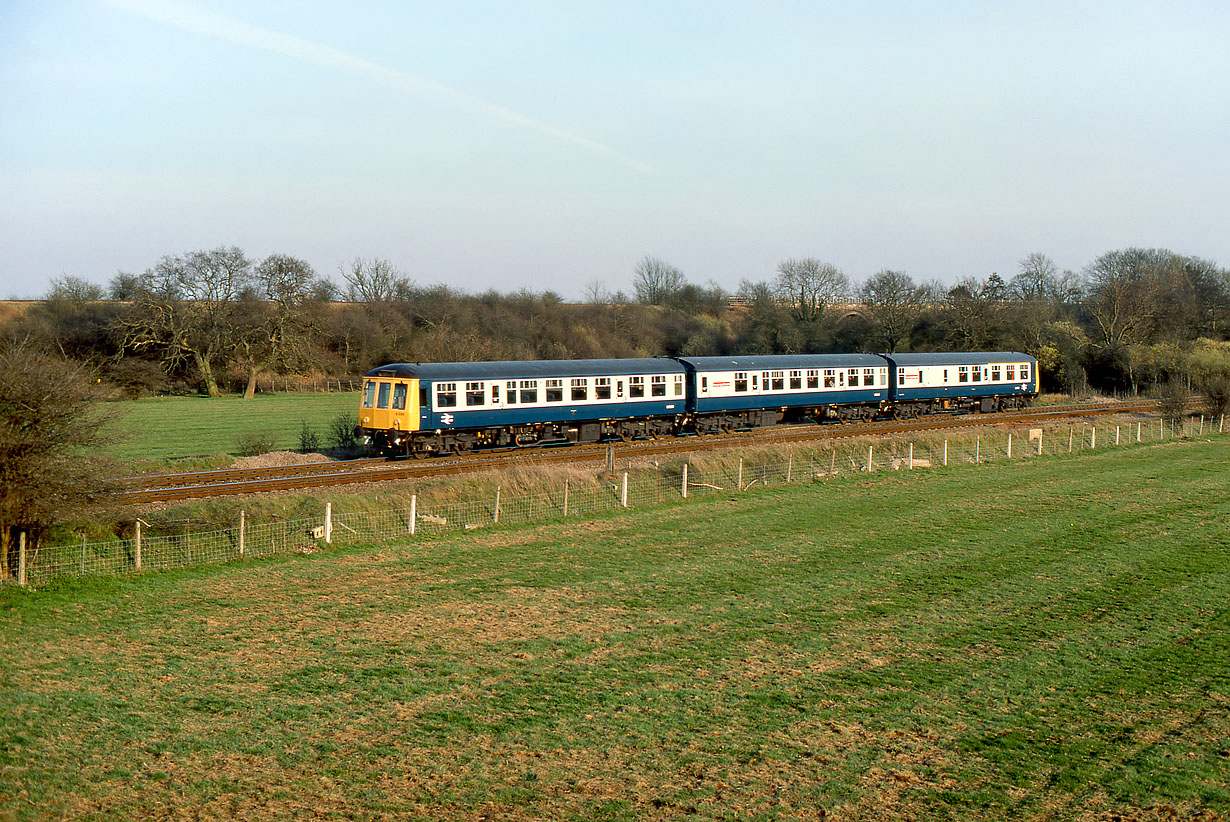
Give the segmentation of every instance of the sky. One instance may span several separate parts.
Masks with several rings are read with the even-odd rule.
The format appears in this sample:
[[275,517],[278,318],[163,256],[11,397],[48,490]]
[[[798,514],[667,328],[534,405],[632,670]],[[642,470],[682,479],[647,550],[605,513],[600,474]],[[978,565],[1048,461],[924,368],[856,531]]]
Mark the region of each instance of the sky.
[[419,285],[444,284],[467,292],[547,290],[578,300],[595,288],[631,293],[634,265],[647,254],[672,263],[693,283],[734,291],[742,280],[771,280],[784,258],[815,257],[839,266],[856,284],[883,268],[903,270],[919,281],[1014,275],[1032,251],[1077,272],[1101,253],[1130,246],[1161,247],[1230,264],[1230,5],[1224,2],[1013,2],[826,2],[822,0],[527,0],[450,2],[401,0],[5,0],[0,9],[0,298],[38,298],[56,277],[73,276],[105,284],[118,272],[142,273],[165,255],[236,245],[257,261],[270,253],[292,254],[340,283],[339,267],[357,258],[385,258]]

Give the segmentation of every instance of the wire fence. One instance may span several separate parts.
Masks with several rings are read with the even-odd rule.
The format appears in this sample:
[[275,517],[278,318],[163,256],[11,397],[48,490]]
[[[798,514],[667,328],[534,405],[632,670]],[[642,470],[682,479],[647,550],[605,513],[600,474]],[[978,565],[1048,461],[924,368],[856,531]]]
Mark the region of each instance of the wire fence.
[[571,518],[592,518],[625,509],[650,507],[723,493],[740,492],[780,485],[817,482],[837,476],[892,470],[923,470],[957,466],[996,464],[1196,436],[1225,434],[1225,420],[1200,417],[1174,423],[1158,419],[1044,428],[990,429],[933,439],[898,437],[838,442],[826,450],[764,458],[701,471],[691,463],[613,472],[596,484],[564,481],[555,491],[508,495],[498,488],[490,498],[420,506],[416,495],[407,509],[335,513],[327,502],[319,517],[253,523],[242,513],[236,528],[193,532],[189,522],[181,533],[144,534],[139,520],[133,538],[13,549],[4,559],[7,582],[35,585],[70,576],[113,575],[232,562],[297,553],[315,553],[333,545],[409,541],[482,528],[535,524]]

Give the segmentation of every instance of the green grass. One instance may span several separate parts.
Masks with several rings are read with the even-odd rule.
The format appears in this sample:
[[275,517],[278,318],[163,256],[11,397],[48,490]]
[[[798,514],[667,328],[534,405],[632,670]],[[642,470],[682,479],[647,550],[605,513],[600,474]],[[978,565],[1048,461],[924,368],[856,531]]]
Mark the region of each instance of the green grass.
[[109,455],[122,460],[145,459],[176,459],[237,453],[240,439],[245,434],[267,432],[273,436],[275,449],[298,449],[303,420],[321,436],[322,446],[329,445],[326,433],[329,423],[341,412],[357,417],[359,397],[357,393],[303,393],[261,394],[248,401],[234,396],[211,399],[202,397],[159,397],[112,404],[118,414],[117,430],[124,432],[124,438],[108,451]]
[[1230,522],[1229,443],[1178,442],[975,469],[884,473],[739,495],[724,495],[606,518],[217,568],[0,592],[0,805],[19,818],[202,816],[629,819],[1115,819],[1224,818],[1230,811]]

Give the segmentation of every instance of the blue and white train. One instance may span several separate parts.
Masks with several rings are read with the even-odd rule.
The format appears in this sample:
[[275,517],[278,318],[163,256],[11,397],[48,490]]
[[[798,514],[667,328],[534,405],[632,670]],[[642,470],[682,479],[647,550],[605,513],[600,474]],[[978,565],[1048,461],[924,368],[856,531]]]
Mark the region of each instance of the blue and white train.
[[988,412],[1024,408],[1038,392],[1037,362],[1020,352],[959,352],[910,354],[798,355],[389,364],[366,373],[356,434],[382,453],[427,456],[484,447],[629,440],[637,437],[713,433],[792,422],[846,421],[968,411]]

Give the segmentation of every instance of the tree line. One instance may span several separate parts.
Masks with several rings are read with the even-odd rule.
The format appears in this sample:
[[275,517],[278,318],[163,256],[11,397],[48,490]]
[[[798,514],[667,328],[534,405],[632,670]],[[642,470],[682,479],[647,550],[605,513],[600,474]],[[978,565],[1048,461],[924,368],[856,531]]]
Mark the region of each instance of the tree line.
[[1160,249],[1127,248],[1104,253],[1078,272],[1062,271],[1043,253],[1030,253],[1007,279],[997,274],[965,278],[952,285],[916,280],[906,272],[883,269],[856,284],[838,267],[815,257],[785,259],[770,278],[741,281],[736,302],[717,284],[698,285],[664,259],[646,255],[630,271],[630,294],[590,281],[584,304],[569,304],[554,292],[468,293],[442,285],[417,283],[387,260],[357,258],[339,268],[340,282],[321,276],[304,260],[280,253],[255,261],[234,246],[164,256],[142,274],[118,273],[105,285],[69,275],[56,280],[42,302],[0,328],[2,346],[44,351],[93,369],[107,386],[132,396],[153,392],[198,391],[214,397],[229,389],[252,397],[262,376],[350,377],[387,362],[882,351],[1019,349],[1039,358],[1045,389],[1141,392],[1172,383],[1202,390],[1230,377],[1230,272],[1207,260]]

